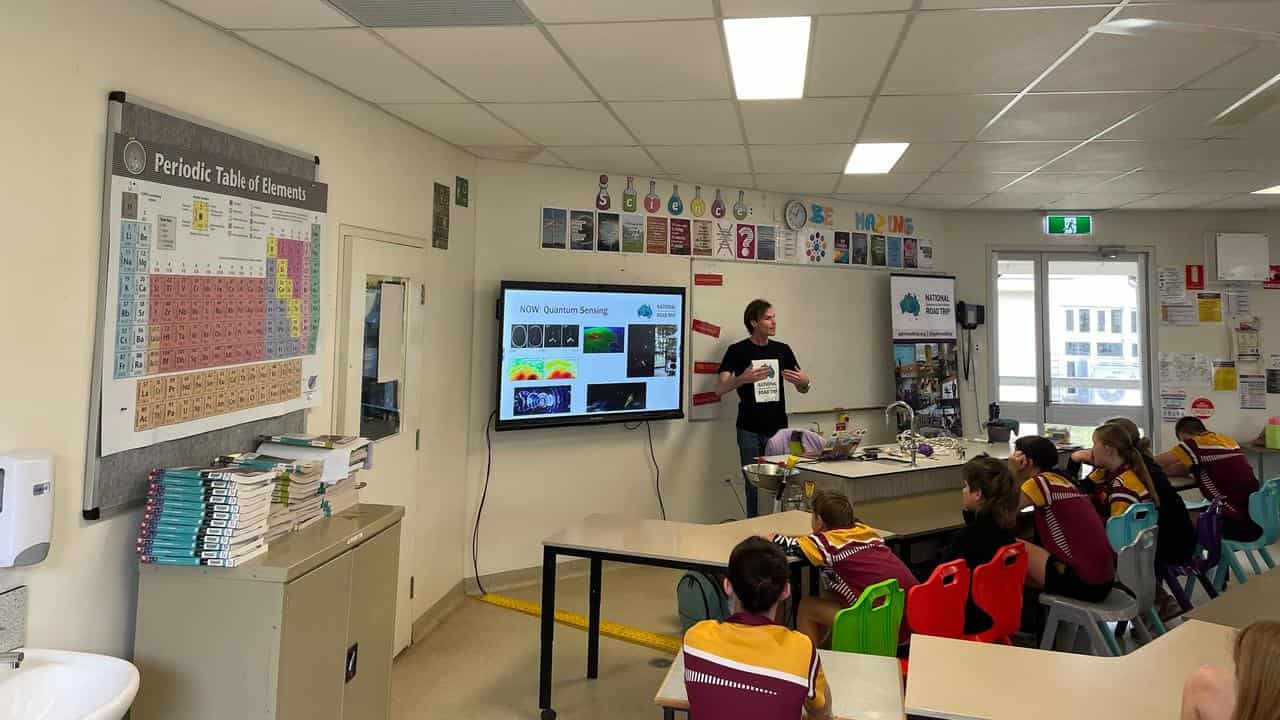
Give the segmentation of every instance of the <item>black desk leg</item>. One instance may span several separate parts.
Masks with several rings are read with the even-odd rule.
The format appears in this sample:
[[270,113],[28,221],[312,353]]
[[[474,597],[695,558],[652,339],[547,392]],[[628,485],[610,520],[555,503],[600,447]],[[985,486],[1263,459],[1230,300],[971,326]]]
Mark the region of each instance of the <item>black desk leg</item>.
[[818,597],[820,594],[820,572],[818,567],[814,566],[809,566],[808,570],[809,582],[809,595],[812,597]]
[[588,648],[587,661],[587,678],[592,679],[598,678],[598,667],[602,570],[602,561],[598,558],[591,558],[590,563]]
[[675,712],[673,709],[664,707],[663,712],[664,720],[675,720]]
[[551,706],[552,672],[556,583],[556,551],[544,546],[542,596],[541,613],[539,703],[541,714],[541,720],[555,720],[556,713]]
[[793,562],[790,566],[791,609],[789,621],[789,626],[793,629],[797,628],[798,618],[798,612],[800,601],[802,597],[802,564]]

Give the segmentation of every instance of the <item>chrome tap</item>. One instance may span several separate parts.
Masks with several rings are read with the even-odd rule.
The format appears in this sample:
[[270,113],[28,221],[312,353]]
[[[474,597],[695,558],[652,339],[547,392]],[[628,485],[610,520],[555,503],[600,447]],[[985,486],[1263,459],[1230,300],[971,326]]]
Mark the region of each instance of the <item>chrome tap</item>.
[[13,651],[9,652],[0,653],[0,667],[7,667],[15,670],[19,668],[25,657],[23,651]]
[[[891,412],[895,430],[897,427],[897,411],[905,409],[908,414],[909,426],[910,430],[913,436],[915,432],[915,418],[914,409],[908,404],[902,401],[896,401],[885,407],[885,418],[888,423],[891,418]],[[910,442],[911,464],[913,467],[917,466],[917,446],[914,436]]]

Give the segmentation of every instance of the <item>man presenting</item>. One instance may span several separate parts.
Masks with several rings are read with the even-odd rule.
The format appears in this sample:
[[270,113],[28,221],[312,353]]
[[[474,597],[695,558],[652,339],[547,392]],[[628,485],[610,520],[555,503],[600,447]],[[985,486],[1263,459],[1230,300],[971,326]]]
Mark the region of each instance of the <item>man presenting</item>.
[[[743,318],[749,337],[730,346],[720,365],[717,393],[723,395],[736,390],[740,400],[736,426],[741,465],[753,463],[763,453],[766,442],[773,434],[787,426],[785,391],[783,380],[794,385],[801,394],[810,391],[810,380],[801,370],[789,345],[769,339],[776,334],[776,318],[770,302],[757,298],[747,305]],[[756,487],[747,482],[745,489],[747,517],[758,515],[758,500]]]

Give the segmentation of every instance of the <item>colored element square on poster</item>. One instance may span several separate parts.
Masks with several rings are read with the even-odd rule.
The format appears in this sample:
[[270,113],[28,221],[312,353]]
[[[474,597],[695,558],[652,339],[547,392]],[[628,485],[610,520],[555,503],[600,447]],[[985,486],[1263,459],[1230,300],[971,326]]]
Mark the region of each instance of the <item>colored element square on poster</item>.
[[1203,290],[1205,286],[1204,270],[1204,266],[1199,263],[1194,265],[1185,265],[1186,290]]
[[865,233],[858,233],[856,232],[851,234],[851,264],[856,265],[867,265],[869,258],[869,236]]
[[569,242],[571,250],[586,251],[593,251],[595,247],[594,239],[595,231],[595,213],[591,211],[572,210],[569,214]]
[[803,243],[805,260],[809,263],[816,264],[829,264],[831,260],[831,251],[826,234],[819,230],[814,230],[805,234]]
[[568,215],[567,210],[560,208],[543,207],[542,212],[541,241],[541,247],[545,249],[567,249],[567,242]]
[[904,267],[909,268],[918,268],[917,240],[914,238],[903,238]]
[[645,229],[643,217],[639,215],[623,214],[621,218],[621,251],[627,253],[643,253],[645,249]]
[[1219,292],[1197,292],[1196,297],[1196,302],[1198,321],[1202,323],[1213,322],[1221,322],[1223,318],[1223,294]]
[[597,216],[597,250],[603,252],[618,252],[620,248],[620,224],[619,215],[615,213],[599,212]]
[[731,223],[726,223],[716,222],[714,226],[715,234],[715,240],[714,257],[718,258],[733,259],[736,257],[736,252],[734,230],[734,225]]
[[448,249],[449,243],[450,203],[450,187],[439,183],[434,183],[433,196],[433,213],[432,246],[439,249]]
[[769,225],[756,225],[757,261],[772,262],[776,261],[777,257],[776,230],[775,226]]
[[692,252],[692,256],[708,257],[713,254],[713,240],[712,223],[708,221],[696,220],[692,222],[691,231],[692,239],[691,237]]
[[887,245],[885,236],[881,235],[870,235],[870,263],[872,266],[883,267],[887,267]]
[[903,258],[902,237],[888,236],[886,239],[886,258],[887,266],[893,268],[899,268],[903,267]]
[[833,232],[834,250],[833,262],[837,264],[849,264],[851,260],[850,233],[845,231],[837,231]]
[[736,257],[740,260],[754,260],[756,256],[756,241],[755,226],[747,224],[738,224],[736,227]]
[[668,249],[668,220],[664,217],[646,217],[646,252],[650,254],[666,254]]
[[466,177],[455,176],[455,204],[461,207],[469,207],[469,181]]
[[690,220],[673,217],[669,222],[670,255],[687,256],[691,255]]

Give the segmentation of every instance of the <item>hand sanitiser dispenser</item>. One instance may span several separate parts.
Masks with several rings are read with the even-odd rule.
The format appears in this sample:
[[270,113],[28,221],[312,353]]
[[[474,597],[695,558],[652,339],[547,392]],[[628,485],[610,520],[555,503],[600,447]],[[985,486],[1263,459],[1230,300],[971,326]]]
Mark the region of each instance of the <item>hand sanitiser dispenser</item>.
[[42,449],[22,449],[0,454],[0,568],[35,564],[45,559],[49,553],[53,516],[53,483],[54,477],[53,452]]

